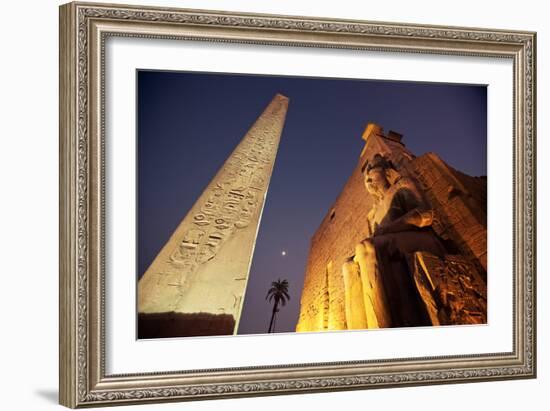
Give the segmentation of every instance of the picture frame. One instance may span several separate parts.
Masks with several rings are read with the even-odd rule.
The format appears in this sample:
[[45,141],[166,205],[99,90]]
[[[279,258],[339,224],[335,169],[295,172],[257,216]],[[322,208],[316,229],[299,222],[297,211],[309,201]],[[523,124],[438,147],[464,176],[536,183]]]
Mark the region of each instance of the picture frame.
[[[391,387],[528,378],[536,378],[536,68],[536,34],[531,32],[298,17],[74,2],[60,7],[60,329],[60,403],[71,408],[151,402],[175,401]],[[513,179],[513,214],[512,321],[511,350],[481,353],[331,361],[229,367],[111,374],[106,371],[106,333],[109,327],[105,306],[107,289],[106,242],[109,233],[106,229],[106,158],[109,148],[106,144],[105,112],[108,84],[105,80],[106,43],[109,38],[125,38],[251,45],[259,47],[294,47],[298,50],[312,49],[347,50],[408,55],[496,58],[512,62],[513,74],[510,83],[513,90],[512,130],[513,142],[512,157],[509,162]]]

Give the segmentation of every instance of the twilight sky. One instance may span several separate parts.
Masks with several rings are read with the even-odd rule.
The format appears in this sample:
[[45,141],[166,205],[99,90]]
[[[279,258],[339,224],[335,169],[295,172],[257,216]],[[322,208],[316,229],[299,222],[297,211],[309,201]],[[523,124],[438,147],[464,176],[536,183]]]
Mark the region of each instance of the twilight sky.
[[386,130],[393,130],[404,135],[403,142],[416,156],[432,150],[450,165],[470,175],[486,175],[486,87],[424,83],[270,76],[260,76],[151,71],[138,71],[138,244],[138,276],[141,277],[174,230],[229,155],[277,92],[289,97],[289,107],[263,214],[254,254],[239,330],[239,334],[266,333],[272,306],[264,299],[270,283],[279,278],[288,278],[291,301],[278,312],[276,332],[294,331],[299,312],[299,304],[310,240],[354,168],[364,143],[360,136],[368,122],[376,122]]

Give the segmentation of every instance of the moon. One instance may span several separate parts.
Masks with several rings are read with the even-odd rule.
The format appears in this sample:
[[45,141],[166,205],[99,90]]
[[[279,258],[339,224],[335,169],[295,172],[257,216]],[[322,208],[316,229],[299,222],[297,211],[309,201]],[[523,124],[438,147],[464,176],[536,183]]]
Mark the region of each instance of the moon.
[[286,252],[284,249],[281,253],[282,256],[286,256]]

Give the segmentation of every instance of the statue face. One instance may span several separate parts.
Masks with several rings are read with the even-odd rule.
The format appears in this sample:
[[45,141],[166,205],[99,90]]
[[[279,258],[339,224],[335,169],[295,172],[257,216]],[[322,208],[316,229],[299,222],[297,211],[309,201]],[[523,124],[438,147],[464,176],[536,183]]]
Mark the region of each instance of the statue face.
[[367,190],[370,194],[380,197],[386,191],[389,186],[385,171],[380,167],[376,167],[368,171],[365,176],[364,183]]

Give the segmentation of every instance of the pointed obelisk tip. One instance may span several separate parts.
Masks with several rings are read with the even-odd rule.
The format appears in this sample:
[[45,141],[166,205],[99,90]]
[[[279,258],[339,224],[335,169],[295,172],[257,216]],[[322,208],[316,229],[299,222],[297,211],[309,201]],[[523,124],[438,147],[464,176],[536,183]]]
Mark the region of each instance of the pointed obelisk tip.
[[280,93],[277,93],[274,98],[274,99],[283,100],[288,102],[289,100],[290,99],[286,96]]

